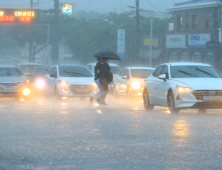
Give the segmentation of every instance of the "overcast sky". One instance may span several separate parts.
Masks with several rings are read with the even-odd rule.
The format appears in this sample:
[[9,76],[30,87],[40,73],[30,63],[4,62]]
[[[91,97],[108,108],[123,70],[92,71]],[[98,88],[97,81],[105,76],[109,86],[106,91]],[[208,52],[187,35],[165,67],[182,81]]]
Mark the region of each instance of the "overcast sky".
[[[121,12],[124,10],[128,11],[130,9],[126,6],[135,6],[135,0],[60,0],[60,3],[75,3],[76,8],[75,9],[76,11],[81,10],[91,11],[91,10],[100,12],[101,13],[114,12],[116,9],[116,12]],[[148,0],[144,0],[140,0],[140,8],[152,10],[156,11],[159,10],[163,12],[168,8],[173,6],[174,3],[183,2],[189,0],[149,0],[157,9],[156,9],[149,4]],[[0,8],[30,8],[30,0],[0,0]],[[35,8],[46,9],[48,9],[53,8],[54,0],[39,0],[39,4],[41,4],[39,6],[35,5]],[[38,0],[34,0],[32,1],[37,2]]]

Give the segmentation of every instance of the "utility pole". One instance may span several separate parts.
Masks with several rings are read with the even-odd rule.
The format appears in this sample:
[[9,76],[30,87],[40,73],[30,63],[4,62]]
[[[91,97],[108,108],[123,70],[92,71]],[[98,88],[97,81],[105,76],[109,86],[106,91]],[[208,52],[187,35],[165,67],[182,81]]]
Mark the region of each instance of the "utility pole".
[[52,60],[53,64],[58,64],[59,56],[59,0],[54,0],[54,14],[55,12],[54,19],[54,32],[55,30],[54,35],[55,35],[54,39],[53,50],[54,51],[53,53]]
[[[32,53],[33,43],[31,39],[29,42],[29,62],[32,62],[32,55],[33,57]],[[33,9],[33,0],[30,0],[30,9]]]
[[139,55],[139,38],[140,36],[139,31],[140,25],[139,10],[139,0],[136,0],[136,52],[135,59],[137,60],[136,63],[138,63]]
[[152,52],[153,40],[153,36],[152,38],[153,34],[153,12],[151,12],[151,18],[150,23],[151,21],[151,26],[150,39],[150,61],[149,65],[151,68],[152,64]]

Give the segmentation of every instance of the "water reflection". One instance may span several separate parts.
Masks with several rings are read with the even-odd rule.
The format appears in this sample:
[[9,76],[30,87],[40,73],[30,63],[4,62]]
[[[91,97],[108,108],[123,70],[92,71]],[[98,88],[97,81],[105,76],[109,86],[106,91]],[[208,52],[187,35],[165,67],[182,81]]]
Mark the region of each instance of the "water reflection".
[[173,132],[173,133],[176,138],[174,141],[178,143],[176,144],[179,146],[185,146],[187,144],[189,136],[190,136],[190,127],[187,121],[185,120],[177,120],[174,125]]

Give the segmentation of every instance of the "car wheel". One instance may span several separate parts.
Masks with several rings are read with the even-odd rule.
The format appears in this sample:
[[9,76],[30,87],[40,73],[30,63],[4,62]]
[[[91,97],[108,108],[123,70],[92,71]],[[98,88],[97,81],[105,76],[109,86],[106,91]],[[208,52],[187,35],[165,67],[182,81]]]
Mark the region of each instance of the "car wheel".
[[113,89],[113,96],[117,98],[118,96],[116,86],[114,84]]
[[147,90],[144,90],[143,97],[144,108],[147,110],[153,110],[154,107],[155,106],[150,104],[149,95]]
[[173,92],[171,90],[168,95],[168,101],[167,99],[168,105],[168,107],[171,113],[179,113],[180,109],[176,108],[175,109],[175,104]]
[[59,88],[55,87],[54,94],[56,99],[60,100],[61,99],[63,98],[61,96],[60,97],[58,93],[58,89]]

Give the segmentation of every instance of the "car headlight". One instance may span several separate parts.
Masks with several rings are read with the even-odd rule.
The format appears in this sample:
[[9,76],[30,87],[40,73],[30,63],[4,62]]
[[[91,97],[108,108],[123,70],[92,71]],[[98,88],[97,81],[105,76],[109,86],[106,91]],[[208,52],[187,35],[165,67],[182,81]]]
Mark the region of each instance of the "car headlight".
[[42,89],[43,88],[45,84],[43,80],[37,80],[36,85],[37,88]]
[[136,81],[133,81],[131,85],[132,88],[136,90],[137,89],[141,88],[141,86],[140,82]]
[[177,91],[180,92],[190,91],[192,89],[189,87],[177,86]]
[[63,80],[62,80],[59,81],[60,85],[65,86],[69,84],[65,81]]
[[26,89],[23,89],[22,93],[23,91],[23,95],[27,96],[31,94],[31,92],[29,88],[24,88]]

